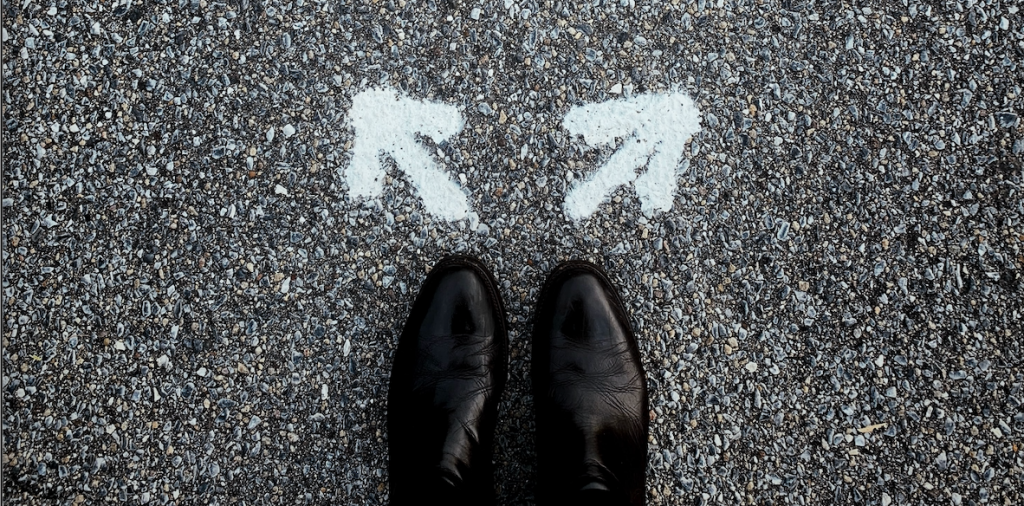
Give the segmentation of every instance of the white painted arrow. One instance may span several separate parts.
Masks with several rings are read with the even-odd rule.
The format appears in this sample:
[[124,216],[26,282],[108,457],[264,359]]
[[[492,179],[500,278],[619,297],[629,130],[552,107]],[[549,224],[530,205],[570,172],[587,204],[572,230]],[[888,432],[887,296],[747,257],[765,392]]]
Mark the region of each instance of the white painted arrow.
[[[599,169],[569,191],[563,206],[565,214],[573,220],[583,219],[595,212],[601,203],[607,200],[614,189],[620,186],[633,183],[644,213],[649,215],[657,210],[666,210],[672,207],[676,185],[676,169],[683,156],[686,141],[700,130],[700,113],[690,98],[682,93],[646,94],[631,98],[575,107],[563,118],[563,126],[573,135],[582,135],[589,146],[613,143],[616,138],[623,138],[623,145]],[[637,171],[646,166],[648,170],[640,176]]]
[[461,131],[464,125],[463,117],[455,106],[434,102],[421,101],[399,95],[395,89],[383,88],[365,90],[354,96],[349,118],[355,133],[352,149],[352,159],[344,175],[354,197],[377,197],[383,189],[384,170],[381,157],[390,155],[415,188],[429,213],[447,220],[458,220],[466,217],[469,210],[466,194],[435,162],[430,152],[416,139],[418,134],[439,143]]

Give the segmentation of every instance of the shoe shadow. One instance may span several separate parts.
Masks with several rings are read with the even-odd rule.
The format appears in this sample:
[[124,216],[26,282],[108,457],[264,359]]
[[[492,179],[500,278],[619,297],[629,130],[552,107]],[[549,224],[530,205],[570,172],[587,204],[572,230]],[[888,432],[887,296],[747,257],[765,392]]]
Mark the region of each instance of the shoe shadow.
[[509,376],[499,409],[495,438],[494,460],[495,468],[495,486],[497,493],[497,505],[535,505],[534,493],[536,482],[535,414],[530,375],[530,347],[528,337],[514,331],[509,334],[510,348]]

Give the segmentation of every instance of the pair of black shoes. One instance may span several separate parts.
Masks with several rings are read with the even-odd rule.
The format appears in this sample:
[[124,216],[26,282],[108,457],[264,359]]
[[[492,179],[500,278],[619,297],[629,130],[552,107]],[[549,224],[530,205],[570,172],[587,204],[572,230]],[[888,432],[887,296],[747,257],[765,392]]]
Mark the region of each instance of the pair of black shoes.
[[[465,257],[448,257],[437,264],[428,275],[406,322],[395,356],[388,396],[388,436],[391,505],[415,504],[486,505],[495,503],[492,457],[497,408],[507,378],[507,333],[504,306],[494,278],[478,260]],[[624,307],[609,279],[598,266],[585,262],[569,262],[559,265],[547,278],[536,308],[533,341],[532,381],[536,413],[538,472],[537,504],[644,504],[646,460],[649,416],[646,382],[637,345]]]

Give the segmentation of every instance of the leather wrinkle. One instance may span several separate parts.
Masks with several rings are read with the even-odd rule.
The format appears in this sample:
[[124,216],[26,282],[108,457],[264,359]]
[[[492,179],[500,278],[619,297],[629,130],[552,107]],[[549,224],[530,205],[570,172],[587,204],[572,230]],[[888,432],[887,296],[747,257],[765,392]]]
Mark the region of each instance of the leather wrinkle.
[[392,464],[391,497],[394,504],[417,504],[432,496],[451,504],[492,504],[494,492],[492,475],[493,427],[497,418],[497,408],[507,378],[508,354],[504,303],[494,278],[478,260],[462,257],[449,257],[434,264],[412,305],[395,354],[389,393],[400,405],[388,405],[388,417],[390,441],[401,442],[404,448],[389,447]]
[[605,490],[615,496],[609,504],[644,504],[648,424],[646,380],[630,317],[612,282],[600,268],[587,262],[565,262],[551,271],[539,296],[534,321],[533,350],[534,389],[537,414],[539,471],[546,476],[539,476],[538,505],[578,504],[583,491],[592,494]]

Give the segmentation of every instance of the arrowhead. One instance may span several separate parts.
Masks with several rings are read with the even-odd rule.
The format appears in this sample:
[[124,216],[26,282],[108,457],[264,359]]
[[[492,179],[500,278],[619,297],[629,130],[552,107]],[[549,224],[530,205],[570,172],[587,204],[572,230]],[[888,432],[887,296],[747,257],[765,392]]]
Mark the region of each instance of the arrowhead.
[[464,125],[463,117],[455,106],[434,102],[421,101],[400,95],[393,88],[368,89],[354,96],[349,118],[355,133],[352,150],[352,159],[344,175],[353,195],[357,197],[373,198],[379,195],[383,187],[384,172],[381,157],[388,154],[412,184],[423,201],[426,212],[448,220],[457,220],[466,217],[469,211],[467,198],[458,185],[435,162],[431,153],[417,139],[417,135],[431,138],[437,144],[461,131]]
[[[645,215],[672,207],[676,185],[675,170],[683,156],[686,141],[700,130],[700,114],[692,100],[683,93],[647,94],[627,99],[586,105],[574,108],[564,117],[563,126],[573,135],[582,135],[589,146],[613,143],[618,138],[623,139],[623,145],[602,166],[568,193],[564,206],[565,214],[573,220],[583,219],[596,211],[616,187],[633,183]],[[647,171],[639,176],[637,170],[647,166]]]

